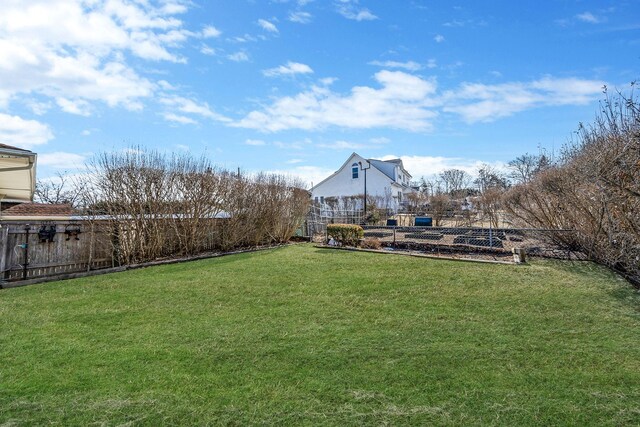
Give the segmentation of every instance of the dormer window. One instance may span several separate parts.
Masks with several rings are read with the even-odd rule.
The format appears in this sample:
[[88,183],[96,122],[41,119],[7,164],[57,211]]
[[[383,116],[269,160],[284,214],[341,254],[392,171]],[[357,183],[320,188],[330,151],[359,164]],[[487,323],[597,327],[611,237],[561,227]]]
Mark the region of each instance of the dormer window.
[[353,165],[352,163],[352,179],[357,179],[358,177],[359,171],[359,167],[358,163],[354,163]]

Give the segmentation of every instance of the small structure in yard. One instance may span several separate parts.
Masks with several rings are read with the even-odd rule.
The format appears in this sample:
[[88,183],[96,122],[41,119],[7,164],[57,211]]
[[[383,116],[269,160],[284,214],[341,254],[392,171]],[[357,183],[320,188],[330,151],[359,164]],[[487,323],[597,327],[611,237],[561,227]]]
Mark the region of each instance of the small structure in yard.
[[415,226],[430,227],[433,225],[431,217],[416,217],[415,220]]

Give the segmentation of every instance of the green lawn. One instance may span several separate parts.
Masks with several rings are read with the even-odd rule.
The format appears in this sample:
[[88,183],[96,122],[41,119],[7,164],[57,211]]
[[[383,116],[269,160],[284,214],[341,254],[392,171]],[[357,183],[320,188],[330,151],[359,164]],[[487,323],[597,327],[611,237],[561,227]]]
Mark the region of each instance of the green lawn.
[[525,266],[492,265],[329,250],[300,245],[279,249],[0,291],[0,425],[119,425],[207,424],[352,425],[481,425],[640,425],[640,295],[622,279],[593,264],[537,261]]

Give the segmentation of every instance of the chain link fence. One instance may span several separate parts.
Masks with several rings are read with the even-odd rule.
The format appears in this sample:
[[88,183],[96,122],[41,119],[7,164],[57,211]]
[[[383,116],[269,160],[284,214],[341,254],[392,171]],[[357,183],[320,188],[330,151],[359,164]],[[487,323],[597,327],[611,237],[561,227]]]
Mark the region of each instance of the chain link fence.
[[575,233],[571,230],[555,230],[527,228],[517,228],[509,227],[508,222],[503,219],[500,223],[501,227],[497,228],[489,226],[485,223],[477,222],[473,226],[461,225],[452,220],[444,226],[414,226],[415,215],[396,215],[392,217],[398,224],[394,226],[372,225],[361,225],[365,222],[362,210],[328,209],[316,204],[312,206],[301,232],[311,240],[320,243],[328,243],[330,237],[327,233],[327,224],[357,224],[363,227],[365,240],[376,240],[382,248],[413,251],[437,254],[449,255],[457,254],[461,255],[486,254],[498,257],[511,256],[513,250],[523,249],[528,255],[575,260],[586,259],[585,255],[574,249],[570,243]]
[[382,246],[391,248],[444,253],[479,252],[501,254],[511,254],[514,249],[525,249],[526,253],[531,255],[567,259],[584,259],[583,255],[567,248],[558,239],[558,235],[564,235],[566,241],[571,230],[550,230],[534,229],[459,227],[408,227],[386,226],[363,226],[365,239],[374,239],[379,241]]

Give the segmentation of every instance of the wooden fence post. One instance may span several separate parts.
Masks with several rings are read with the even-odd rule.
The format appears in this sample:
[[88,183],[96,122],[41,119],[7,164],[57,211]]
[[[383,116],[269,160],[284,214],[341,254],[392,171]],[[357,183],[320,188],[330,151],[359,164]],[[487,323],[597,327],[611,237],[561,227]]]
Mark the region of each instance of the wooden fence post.
[[0,226],[0,280],[4,280],[6,276],[4,271],[8,270],[7,264],[8,250],[9,252],[8,243],[8,235],[9,229],[7,225],[3,225],[5,226]]

